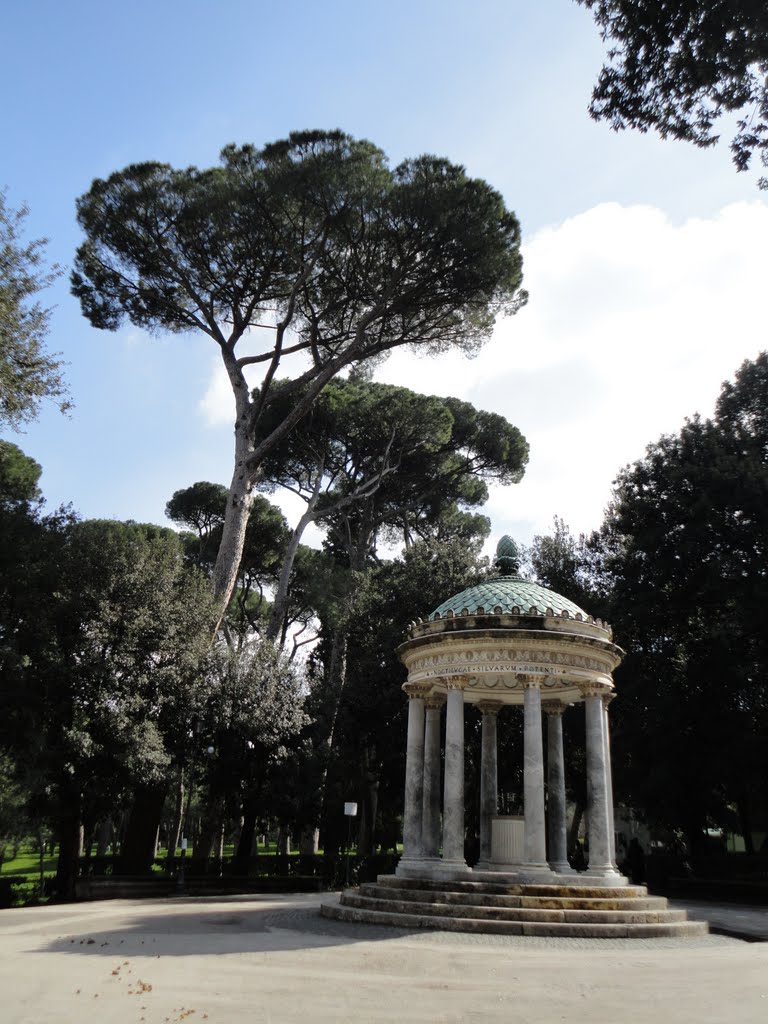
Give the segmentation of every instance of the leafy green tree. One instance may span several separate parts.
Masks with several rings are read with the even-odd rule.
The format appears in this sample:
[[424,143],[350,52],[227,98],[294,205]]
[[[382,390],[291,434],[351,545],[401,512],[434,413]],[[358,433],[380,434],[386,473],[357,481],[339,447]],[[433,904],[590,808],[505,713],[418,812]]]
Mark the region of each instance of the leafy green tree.
[[[430,401],[438,403],[450,416],[450,430],[444,440],[415,448],[412,454],[385,483],[372,500],[378,505],[376,530],[391,542],[401,540],[407,546],[419,539],[446,539],[463,534],[470,545],[478,532],[489,533],[487,521],[480,522],[470,510],[482,506],[488,499],[488,483],[507,485],[521,481],[528,459],[528,444],[520,430],[500,415],[475,408],[472,404],[452,397],[438,399],[433,397]],[[425,401],[421,396],[413,395],[413,401]]]
[[[324,577],[334,582],[317,605],[320,641],[314,657],[323,666],[312,693],[313,714],[311,787],[319,796],[313,811],[305,807],[303,825],[326,817],[328,770],[338,755],[336,729],[350,675],[349,639],[382,570],[376,551],[378,540],[405,541],[407,548],[419,545],[421,536],[435,545],[449,540],[474,553],[490,531],[486,517],[465,511],[484,502],[488,496],[487,481],[514,482],[520,479],[527,461],[528,447],[520,432],[502,417],[477,410],[467,402],[417,395],[410,390],[355,382],[336,384],[330,393],[350,400],[319,451],[328,459],[328,484],[316,506],[328,530],[325,549],[336,569]],[[378,769],[371,748],[362,747],[356,767],[378,786]],[[313,463],[299,432],[295,436],[297,450]],[[340,444],[339,455],[333,455],[333,444]]]
[[165,508],[165,515],[169,520],[194,532],[197,538],[196,563],[201,565],[215,561],[216,540],[223,526],[228,492],[225,486],[204,481],[199,481],[189,487],[175,491]]
[[[359,605],[365,607],[367,590],[378,559],[376,554],[378,539],[403,540],[411,547],[421,535],[432,539],[463,536],[468,548],[488,534],[489,525],[484,516],[467,516],[464,509],[482,504],[488,496],[487,481],[514,482],[521,479],[529,449],[519,430],[500,416],[479,411],[468,403],[419,395],[406,389],[355,382],[335,385],[334,392],[347,400],[327,437],[330,443],[322,445],[319,465],[327,467],[329,484],[315,507],[329,530],[325,546],[340,571],[335,574],[336,589],[319,607],[320,645],[323,672],[313,695],[319,710],[314,741],[318,755],[327,765],[333,756],[336,724],[348,675],[348,638]],[[317,784],[322,799],[325,789],[325,766]],[[298,436],[299,451],[305,450]]]
[[28,815],[28,795],[18,780],[18,775],[15,764],[9,756],[0,751],[0,870],[9,850],[17,846],[31,832],[31,825]]
[[[380,149],[341,132],[301,132],[263,148],[227,146],[218,168],[177,170],[159,163],[134,165],[96,182],[78,202],[78,220],[87,237],[76,255],[73,290],[94,327],[113,330],[125,319],[152,331],[204,332],[218,348],[235,397],[235,466],[213,583],[220,618],[235,585],[253,491],[261,477],[264,460],[303,418],[327,383],[348,367],[356,367],[406,344],[434,353],[454,346],[473,351],[488,337],[498,313],[513,312],[522,304],[519,224],[496,191],[446,160],[424,155],[390,170]],[[262,422],[272,403],[288,394],[295,399],[287,415],[266,431]],[[280,379],[276,374],[288,356],[301,357],[294,377]],[[261,368],[264,376],[253,390],[245,378],[249,367]]]
[[737,815],[749,850],[754,813],[765,813],[768,739],[768,647],[762,622],[768,590],[764,568],[768,533],[768,422],[764,412],[768,391],[768,357],[764,354],[741,367],[734,382],[725,384],[713,420],[690,419],[679,432],[648,447],[646,457],[622,472],[604,530],[613,585],[611,618],[619,641],[629,652],[617,676],[622,700],[615,703],[625,730],[626,761],[623,780],[630,799],[658,824],[683,829],[694,856],[701,851],[706,826],[734,827],[734,811]]
[[[333,833],[334,810],[343,800],[358,799],[361,809],[361,849],[372,853],[377,819],[394,825],[402,807],[407,707],[401,688],[406,675],[397,653],[411,622],[429,613],[448,596],[480,581],[487,572],[487,565],[479,553],[485,536],[481,534],[468,543],[463,539],[414,541],[399,558],[378,563],[366,576],[366,585],[351,614],[348,625],[347,682],[340,697],[335,726],[334,754],[328,774],[325,827]],[[308,702],[323,728],[323,717],[328,714],[327,702],[321,691],[313,691]],[[380,833],[379,839],[393,839]]]
[[[763,4],[746,0],[640,0],[576,0],[591,11],[610,48],[593,93],[590,112],[595,119],[608,121],[614,129],[635,128],[645,132],[652,128],[663,136],[692,142],[699,146],[711,146],[720,139],[713,129],[720,118],[738,114],[731,150],[737,170],[746,170],[755,152],[765,161],[768,144],[768,12]],[[761,179],[761,187],[768,185],[767,179]]]
[[315,549],[299,544],[290,578],[286,604],[280,633],[276,640],[281,649],[290,650],[289,657],[294,659],[302,647],[316,642],[318,620],[327,621],[334,614],[332,610],[343,598],[347,591],[348,582],[346,569],[327,551]]
[[[528,457],[528,445],[519,430],[500,415],[479,410],[457,399],[422,395],[405,388],[355,379],[331,381],[316,401],[311,411],[264,463],[264,485],[281,486],[303,498],[307,507],[292,532],[270,618],[269,635],[277,637],[287,596],[294,553],[307,526],[312,522],[325,524],[337,538],[331,544],[342,551],[353,571],[362,570],[375,551],[378,539],[408,545],[420,537],[465,532],[468,538],[486,526],[474,522],[466,509],[486,502],[489,482],[508,484],[521,480]],[[272,404],[272,420],[284,418],[293,399],[288,397]]]
[[[12,575],[2,603],[2,738],[8,751],[39,787],[38,806],[56,822],[61,845],[57,886],[62,895],[72,895],[83,822],[96,820],[132,794],[142,807],[142,798],[164,793],[167,775],[202,689],[200,662],[208,648],[206,624],[210,614],[209,589],[205,579],[185,565],[178,534],[157,527],[105,521],[77,522],[62,516],[36,520],[27,548],[10,553],[11,568],[23,558],[24,585]],[[126,855],[141,859],[148,855],[135,822]],[[133,817],[151,832],[150,860],[154,852],[154,832],[149,816],[137,811]]]
[[62,272],[56,265],[46,270],[44,262],[45,238],[27,242],[23,240],[24,221],[29,212],[26,205],[15,211],[6,205],[5,191],[0,191],[0,423],[16,428],[37,417],[42,399],[53,399],[64,412],[68,407],[67,390],[62,374],[62,362],[47,351],[45,342],[49,331],[50,311],[35,300],[35,296],[51,284]]
[[[316,401],[310,413],[264,463],[265,482],[281,486],[302,498],[307,506],[293,531],[284,559],[267,632],[273,638],[285,633],[284,622],[294,558],[304,532],[310,523],[327,523],[329,519],[373,507],[372,501],[388,478],[401,476],[417,452],[434,451],[450,437],[451,416],[439,400],[417,395],[406,389],[363,381],[336,380],[329,383]],[[271,411],[274,419],[279,420],[288,413],[288,399],[274,404]],[[382,526],[379,518],[370,525],[376,530]],[[362,559],[367,558],[369,544],[366,540]]]
[[42,469],[36,461],[25,455],[21,449],[11,442],[0,439],[0,503],[28,503],[37,501],[40,497],[38,484]]
[[236,650],[222,646],[213,655],[208,670],[208,691],[202,715],[203,729],[214,750],[208,761],[207,781],[209,789],[223,807],[228,801],[234,815],[243,819],[236,855],[237,870],[247,873],[257,822],[268,816],[270,787],[279,794],[282,787],[281,774],[289,753],[287,745],[308,722],[302,705],[309,681],[304,667],[293,662],[267,639],[248,643]]
[[[283,563],[289,535],[287,523],[281,511],[261,495],[255,494],[252,501],[238,576],[238,584],[225,621],[227,639],[244,636],[251,630],[262,631],[268,606],[265,594],[265,587],[275,588]],[[228,491],[221,485],[205,482],[198,482],[187,488],[176,491],[166,506],[166,516],[178,525],[190,528],[196,535],[196,539],[187,545],[188,555],[193,563],[209,574],[213,571],[224,525]]]
[[603,564],[604,554],[599,536],[581,534],[574,536],[563,519],[555,515],[551,534],[534,536],[531,546],[524,553],[524,572],[530,573],[531,579],[571,600],[595,617],[605,617],[609,607],[609,581],[605,576]]

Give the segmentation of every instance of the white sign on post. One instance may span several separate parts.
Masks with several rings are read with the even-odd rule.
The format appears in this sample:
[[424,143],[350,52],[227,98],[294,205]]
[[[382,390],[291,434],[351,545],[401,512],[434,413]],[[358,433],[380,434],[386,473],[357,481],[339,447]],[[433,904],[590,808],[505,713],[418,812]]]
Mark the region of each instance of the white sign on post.
[[358,806],[356,802],[345,802],[344,807],[344,812],[345,816],[356,816],[358,812]]
[[186,851],[188,847],[188,841],[186,838],[182,838],[181,843],[181,849],[182,851]]

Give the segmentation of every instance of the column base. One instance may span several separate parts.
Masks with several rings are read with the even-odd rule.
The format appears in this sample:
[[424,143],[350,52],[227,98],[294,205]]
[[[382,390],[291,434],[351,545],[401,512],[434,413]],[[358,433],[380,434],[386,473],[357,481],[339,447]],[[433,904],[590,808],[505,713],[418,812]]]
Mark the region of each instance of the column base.
[[571,867],[567,861],[563,862],[550,862],[549,866],[552,871],[558,874],[576,874],[577,872]]
[[465,861],[455,860],[447,861],[440,858],[429,860],[425,859],[420,861],[410,860],[406,862],[400,861],[395,871],[397,877],[409,879],[426,879],[442,881],[458,880],[472,874],[472,869],[468,867]]
[[583,874],[589,877],[620,878],[625,878],[611,863],[606,865],[589,866]]
[[395,875],[399,877],[421,877],[424,873],[425,869],[435,863],[433,859],[410,857],[408,858],[401,858],[395,869]]
[[465,860],[461,859],[450,860],[443,857],[432,862],[430,866],[431,870],[439,875],[453,875],[457,873],[471,873],[471,868],[467,865]]
[[524,871],[527,873],[542,873],[551,874],[551,870],[550,865],[546,862],[523,862],[520,866],[520,870]]

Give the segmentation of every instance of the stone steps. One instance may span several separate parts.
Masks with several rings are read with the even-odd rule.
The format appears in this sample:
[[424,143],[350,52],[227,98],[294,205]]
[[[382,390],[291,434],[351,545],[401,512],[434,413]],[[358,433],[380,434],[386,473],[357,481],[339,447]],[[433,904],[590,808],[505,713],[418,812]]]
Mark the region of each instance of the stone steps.
[[375,884],[400,890],[417,889],[441,892],[468,893],[481,893],[485,895],[516,895],[583,898],[631,898],[647,896],[647,887],[630,885],[622,886],[563,885],[524,883],[502,883],[478,881],[401,878],[394,875],[379,875]]
[[378,880],[344,892],[338,902],[323,903],[321,910],[323,916],[342,921],[380,924],[398,927],[514,935],[610,938],[688,937],[704,935],[708,930],[706,923],[687,921],[685,911],[668,909],[666,899],[648,896],[645,887],[629,886],[624,888],[483,883],[479,882],[439,882],[423,879],[400,879],[393,876],[381,876]]
[[667,909],[667,901],[663,897],[599,898],[563,897],[527,895],[498,895],[473,892],[469,893],[445,892],[434,890],[409,888],[400,890],[374,883],[363,883],[359,889],[359,896],[381,900],[392,899],[396,892],[396,900],[423,903],[510,908],[597,911],[658,911]]

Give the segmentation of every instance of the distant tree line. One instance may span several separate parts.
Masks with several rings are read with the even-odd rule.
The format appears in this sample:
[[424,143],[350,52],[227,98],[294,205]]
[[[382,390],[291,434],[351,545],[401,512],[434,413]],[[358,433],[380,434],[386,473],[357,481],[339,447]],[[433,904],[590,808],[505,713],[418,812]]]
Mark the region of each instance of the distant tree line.
[[[694,861],[707,850],[707,829],[741,833],[748,853],[756,851],[756,834],[768,851],[768,641],[764,625],[768,577],[768,354],[743,364],[733,380],[724,383],[713,417],[688,419],[678,434],[664,436],[648,447],[644,458],[620,471],[601,529],[575,539],[561,520],[549,536],[536,537],[528,558],[535,577],[613,623],[615,638],[628,654],[616,674],[618,697],[611,707],[616,795],[662,834],[676,835]],[[577,769],[573,797],[584,797]]]
[[[7,807],[8,833],[45,824],[60,845],[57,892],[71,896],[82,851],[116,851],[115,869],[128,874],[147,871],[155,858],[159,827],[174,852],[184,825],[194,825],[197,865],[220,855],[223,836],[234,843],[234,869],[247,873],[256,835],[272,827],[308,852],[337,849],[344,838],[340,810],[345,800],[356,799],[361,809],[359,849],[368,853],[398,840],[405,733],[401,670],[394,651],[409,622],[484,570],[479,551],[491,527],[480,512],[490,481],[514,482],[522,476],[529,450],[519,430],[500,417],[453,399],[440,399],[358,379],[336,381],[326,389],[305,426],[270,459],[262,488],[286,486],[305,496],[309,515],[290,531],[281,512],[260,493],[252,502],[237,584],[213,645],[210,638],[211,578],[229,494],[224,486],[201,481],[170,496],[166,513],[182,532],[144,524],[81,520],[68,509],[46,515],[37,487],[40,468],[8,441],[0,448],[3,590],[0,596],[0,737],[14,804]],[[299,539],[308,520],[322,524],[326,541],[318,551]],[[395,559],[382,556],[381,544],[404,553]]]

